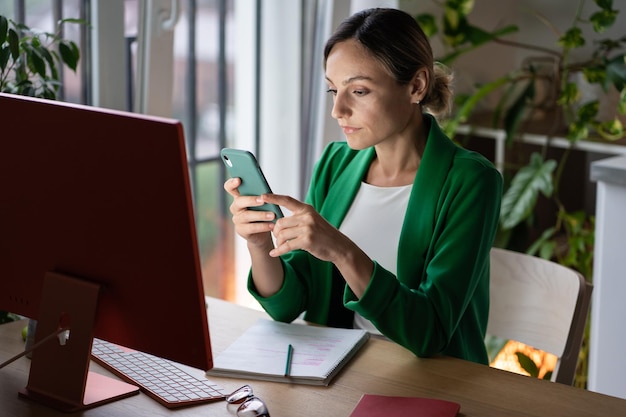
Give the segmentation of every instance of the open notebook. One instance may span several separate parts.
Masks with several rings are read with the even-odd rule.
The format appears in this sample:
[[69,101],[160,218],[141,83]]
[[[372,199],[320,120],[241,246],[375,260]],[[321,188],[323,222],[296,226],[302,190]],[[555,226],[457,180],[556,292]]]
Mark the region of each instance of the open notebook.
[[[249,328],[231,345],[214,359],[214,366],[207,375],[223,376],[315,385],[328,385],[332,379],[368,339],[370,333],[361,329],[347,329],[313,326],[302,324],[284,323],[260,318],[253,326]],[[293,346],[289,367],[287,363],[289,345]],[[290,375],[285,375],[287,367]]]

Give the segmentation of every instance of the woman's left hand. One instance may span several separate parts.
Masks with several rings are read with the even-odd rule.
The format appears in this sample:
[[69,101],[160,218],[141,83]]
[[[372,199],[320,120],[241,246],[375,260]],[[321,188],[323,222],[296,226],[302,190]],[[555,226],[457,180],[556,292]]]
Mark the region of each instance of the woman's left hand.
[[275,238],[275,248],[269,254],[274,258],[294,250],[304,250],[320,260],[333,262],[356,296],[360,298],[363,294],[370,280],[374,265],[372,260],[353,242],[345,235],[325,220],[313,207],[288,196],[272,194],[267,194],[260,196],[264,203],[276,204],[289,210],[293,214],[280,219],[274,224],[270,225]]

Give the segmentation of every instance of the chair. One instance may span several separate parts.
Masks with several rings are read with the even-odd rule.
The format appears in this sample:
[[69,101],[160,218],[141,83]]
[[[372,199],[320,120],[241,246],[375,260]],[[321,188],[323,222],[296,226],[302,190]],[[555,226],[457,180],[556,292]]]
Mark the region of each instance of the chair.
[[565,266],[538,257],[503,249],[493,248],[491,252],[490,305],[487,334],[504,339],[513,340],[555,355],[558,359],[552,375],[552,381],[569,385],[573,384],[579,354],[588,314],[591,295],[593,287],[581,274]]

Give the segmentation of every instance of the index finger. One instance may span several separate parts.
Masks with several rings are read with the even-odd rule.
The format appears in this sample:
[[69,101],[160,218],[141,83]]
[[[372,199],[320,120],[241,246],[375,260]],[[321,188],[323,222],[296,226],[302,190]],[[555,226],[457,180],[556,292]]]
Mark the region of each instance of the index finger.
[[264,194],[260,197],[264,203],[268,203],[273,204],[284,207],[290,211],[293,212],[303,205],[303,203],[289,196],[285,195],[275,194],[270,193],[268,194]]

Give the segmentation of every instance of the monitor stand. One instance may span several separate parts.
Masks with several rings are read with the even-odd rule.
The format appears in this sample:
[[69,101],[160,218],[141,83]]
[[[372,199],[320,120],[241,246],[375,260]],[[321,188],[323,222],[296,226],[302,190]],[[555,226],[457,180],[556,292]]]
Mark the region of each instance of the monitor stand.
[[35,342],[66,327],[70,328],[70,336],[64,346],[55,339],[39,346],[33,353],[28,383],[27,387],[19,392],[20,397],[31,399],[56,409],[67,412],[79,411],[133,395],[139,392],[139,387],[89,371],[90,356],[100,285],[59,273],[48,272],[45,276]]

